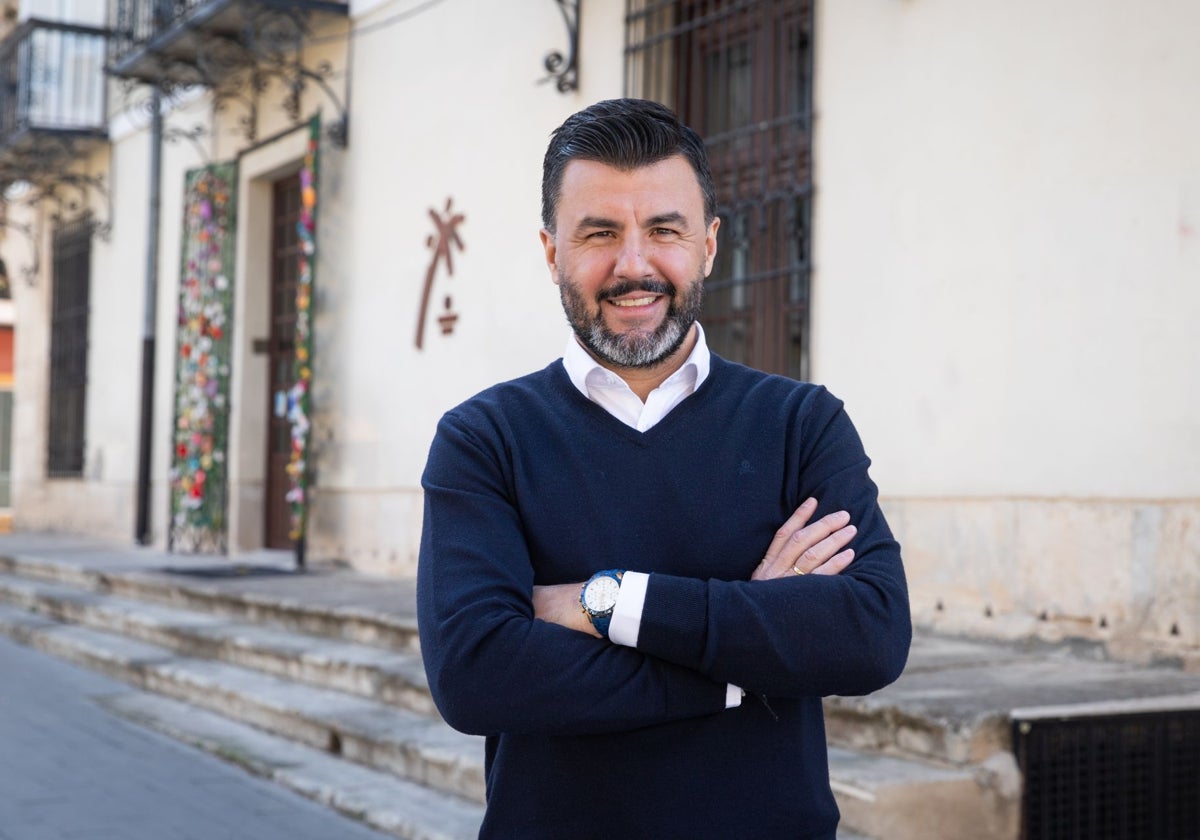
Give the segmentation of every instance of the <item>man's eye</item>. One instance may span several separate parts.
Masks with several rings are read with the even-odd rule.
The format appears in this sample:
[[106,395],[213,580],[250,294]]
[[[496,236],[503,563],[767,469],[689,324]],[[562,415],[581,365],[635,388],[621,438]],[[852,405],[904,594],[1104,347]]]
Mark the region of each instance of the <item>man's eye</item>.
[[589,234],[589,238],[609,238],[614,235],[612,231],[597,231]]
[[676,235],[679,233],[673,229],[663,228],[659,228],[654,231],[655,235],[666,236],[671,236]]

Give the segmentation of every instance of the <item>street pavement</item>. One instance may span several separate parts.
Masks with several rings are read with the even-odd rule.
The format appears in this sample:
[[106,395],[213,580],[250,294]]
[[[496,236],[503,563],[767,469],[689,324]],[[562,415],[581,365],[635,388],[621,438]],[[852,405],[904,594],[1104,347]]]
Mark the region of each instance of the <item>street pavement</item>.
[[130,692],[129,686],[0,638],[0,840],[288,840],[384,840],[389,837],[230,764],[109,714],[96,699]]

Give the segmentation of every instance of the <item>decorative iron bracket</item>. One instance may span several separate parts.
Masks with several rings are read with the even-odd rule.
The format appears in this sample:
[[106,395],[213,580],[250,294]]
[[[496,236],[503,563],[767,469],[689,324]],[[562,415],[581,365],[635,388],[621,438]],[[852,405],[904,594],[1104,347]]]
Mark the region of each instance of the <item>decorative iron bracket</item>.
[[580,15],[582,0],[555,0],[563,17],[568,33],[568,54],[555,50],[546,55],[543,63],[548,75],[540,82],[554,81],[559,92],[564,94],[578,89],[579,83],[578,53],[579,41]]
[[[18,223],[6,218],[0,222],[0,226],[16,231],[29,240],[31,247],[31,263],[20,269],[26,284],[33,285],[41,268],[40,253],[42,214],[47,206],[51,208],[49,218],[51,222],[71,221],[86,217],[93,235],[107,242],[111,233],[112,197],[102,175],[91,175],[70,171],[64,168],[75,155],[69,139],[49,138],[38,144],[38,150],[22,156],[0,170],[0,182],[7,193],[16,185],[25,184],[20,194],[9,199],[9,205],[20,205],[34,209],[37,222],[31,224]],[[95,216],[93,195],[101,199],[105,212],[103,216]]]

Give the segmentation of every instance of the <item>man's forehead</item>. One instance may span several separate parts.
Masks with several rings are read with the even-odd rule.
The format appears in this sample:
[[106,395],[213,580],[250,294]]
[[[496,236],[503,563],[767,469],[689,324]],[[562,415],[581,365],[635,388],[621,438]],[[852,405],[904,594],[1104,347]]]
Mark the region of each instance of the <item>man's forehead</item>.
[[[571,204],[595,204],[635,196],[645,201],[675,205],[694,203],[702,212],[703,194],[697,177],[689,162],[681,155],[674,155],[643,166],[623,167],[588,159],[573,159],[565,167],[561,184],[561,200]],[[669,209],[684,211],[691,208],[677,206]]]
[[698,184],[698,180],[690,163],[684,155],[678,153],[635,166],[625,166],[589,158],[574,158],[568,161],[564,169],[564,179],[573,174],[577,177],[581,175],[593,175],[641,177],[661,177],[680,178],[685,177]]

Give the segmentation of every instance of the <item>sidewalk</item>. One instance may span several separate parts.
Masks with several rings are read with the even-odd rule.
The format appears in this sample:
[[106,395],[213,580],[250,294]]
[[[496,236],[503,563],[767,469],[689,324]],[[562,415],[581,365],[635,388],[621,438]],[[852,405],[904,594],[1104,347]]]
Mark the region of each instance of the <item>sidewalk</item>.
[[129,694],[129,686],[0,637],[0,673],[21,675],[0,687],[0,744],[4,744],[0,772],[0,840],[204,840],[252,837],[256,840],[388,840],[386,835],[207,753],[193,749],[113,714],[103,703]]

